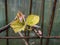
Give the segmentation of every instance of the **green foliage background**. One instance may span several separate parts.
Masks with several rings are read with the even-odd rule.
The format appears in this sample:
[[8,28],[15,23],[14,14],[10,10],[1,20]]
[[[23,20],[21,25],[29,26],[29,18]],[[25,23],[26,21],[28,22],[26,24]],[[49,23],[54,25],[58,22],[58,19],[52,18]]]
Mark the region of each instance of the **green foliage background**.
[[[30,1],[31,0],[8,0],[8,23],[12,21],[13,18],[14,20],[14,16],[15,17],[17,12],[18,12],[19,9],[21,11],[26,15],[30,14],[29,13],[29,7],[30,3],[29,5]],[[48,31],[47,33],[48,29],[47,31],[49,24],[49,19],[51,15],[52,11],[53,1],[55,0],[45,0],[45,6],[44,10],[45,8],[44,13],[44,37],[46,35],[47,37],[47,35]],[[53,27],[51,35],[54,36],[59,36],[60,34],[60,0],[57,0],[57,5],[55,15]],[[2,27],[6,25],[6,21],[5,18],[6,20],[5,15],[5,0],[0,0],[0,27]],[[33,2],[32,9],[32,13],[35,14],[39,15],[41,18],[41,1],[43,0],[32,0]],[[24,42],[20,39],[9,39],[9,45],[24,45]],[[60,39],[50,39],[49,45],[60,45]],[[14,33],[12,29],[10,27],[9,32],[9,36],[19,36],[19,35]],[[38,39],[30,39],[30,43],[33,41],[37,42],[33,45],[39,45],[40,40]],[[0,39],[0,45],[6,45],[6,39]],[[3,36],[3,38],[6,34],[6,32],[2,32],[1,34],[0,32],[0,36]],[[30,36],[34,36],[34,35],[31,31]],[[44,38],[43,45],[45,45],[45,41],[46,42]],[[41,22],[38,24],[41,25]]]

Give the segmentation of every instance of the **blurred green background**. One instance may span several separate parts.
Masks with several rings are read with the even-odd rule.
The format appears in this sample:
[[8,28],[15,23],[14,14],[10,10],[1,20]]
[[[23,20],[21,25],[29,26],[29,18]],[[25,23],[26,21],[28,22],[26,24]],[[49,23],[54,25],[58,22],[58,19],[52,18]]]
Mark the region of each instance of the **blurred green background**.
[[[17,15],[16,14],[19,10],[25,14],[26,15],[30,14],[29,13],[29,10],[30,6],[29,8],[30,4],[30,0],[10,0],[6,1],[9,3],[7,3],[8,7],[8,23],[9,23],[13,20],[11,19],[15,19],[13,18]],[[47,31],[49,24],[49,19],[51,15],[52,11],[52,8],[54,0],[45,0],[45,6],[44,10],[45,8],[44,13],[44,28],[43,32],[44,34],[42,35],[47,36],[47,33],[48,29]],[[57,5],[56,9],[55,14],[54,22],[51,35],[54,36],[59,36],[60,34],[60,0],[57,0]],[[0,27],[2,27],[6,25],[5,11],[5,0],[0,0]],[[41,18],[41,7],[42,3],[40,2],[43,0],[32,0],[32,4],[33,2],[32,7],[32,13],[35,14],[39,15]],[[20,39],[9,39],[9,45],[25,45],[23,41]],[[60,45],[60,39],[50,39],[49,45]],[[19,36],[19,35],[14,33],[12,29],[10,28],[9,30],[9,34],[7,35],[12,36]],[[30,39],[30,45],[31,45],[32,40],[33,41],[37,42],[36,43],[32,45],[39,45],[40,40],[38,39]],[[0,39],[0,45],[6,45],[6,39]],[[2,37],[6,36],[6,32],[2,32],[1,34],[0,32],[0,36],[4,36]],[[34,35],[31,31],[30,36],[34,36],[35,34]],[[43,45],[44,45],[46,41],[45,40],[44,38]],[[41,25],[41,23],[38,24]]]

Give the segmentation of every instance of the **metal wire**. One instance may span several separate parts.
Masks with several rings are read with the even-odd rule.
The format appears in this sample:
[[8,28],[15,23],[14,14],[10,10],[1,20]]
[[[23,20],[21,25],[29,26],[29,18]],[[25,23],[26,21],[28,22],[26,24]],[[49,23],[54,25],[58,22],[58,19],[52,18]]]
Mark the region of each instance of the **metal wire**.
[[[43,35],[43,31],[44,19],[44,8],[45,0],[40,0],[42,1],[41,6],[41,10],[42,12],[41,13],[42,17],[41,15],[42,19],[41,17],[42,20],[41,25],[42,37]],[[41,38],[40,42],[41,40],[40,44],[42,45],[43,43],[43,38]]]
[[[44,34],[40,35],[39,35],[35,32],[38,36],[39,37],[31,37],[30,38],[29,33],[28,31],[28,36],[20,37],[21,36],[17,37],[8,37],[8,30],[7,30],[10,26],[10,24],[7,25],[1,28],[0,29],[0,33],[6,30],[6,37],[0,37],[0,39],[7,39],[7,45],[8,45],[8,39],[27,39],[28,44],[29,43],[29,39],[41,39],[40,45],[42,45],[43,38],[44,39],[48,39],[46,41],[46,45],[50,44],[49,43],[49,39],[60,39],[60,36],[50,36],[51,34],[53,23],[54,19],[55,11],[57,0],[54,0],[54,2],[52,12],[51,19],[50,17],[50,22],[48,30],[48,36],[44,36],[42,35]],[[41,13],[42,17],[42,22],[41,26],[42,32],[43,33],[43,26],[44,24],[43,25],[44,21],[44,4],[45,0],[42,0],[42,10],[41,8],[42,14]],[[7,8],[7,0],[5,0],[5,9],[6,21],[6,25],[8,22],[8,18],[7,20],[8,15]],[[30,0],[30,7],[29,14],[31,14],[32,10],[31,12],[32,8],[32,0]],[[25,31],[25,33],[26,33],[26,32]]]
[[13,36],[15,37],[10,36],[8,37],[0,37],[0,39],[37,39],[41,38],[46,39],[60,39],[60,36],[51,36],[49,37],[50,36],[46,36],[34,37],[36,36],[31,37],[27,36],[23,37],[17,36],[18,37]]
[[[8,16],[7,7],[8,9],[7,4],[7,0],[5,0],[5,12],[6,20],[6,24],[8,24]],[[6,36],[8,36],[8,29],[6,29]],[[7,38],[6,40],[6,44],[9,45],[8,40]]]
[[[48,31],[48,36],[52,35],[51,34],[52,29],[53,25],[54,18],[55,14],[55,11],[57,0],[54,0],[52,11],[52,14],[50,20]],[[46,45],[49,45],[49,39],[46,40]]]

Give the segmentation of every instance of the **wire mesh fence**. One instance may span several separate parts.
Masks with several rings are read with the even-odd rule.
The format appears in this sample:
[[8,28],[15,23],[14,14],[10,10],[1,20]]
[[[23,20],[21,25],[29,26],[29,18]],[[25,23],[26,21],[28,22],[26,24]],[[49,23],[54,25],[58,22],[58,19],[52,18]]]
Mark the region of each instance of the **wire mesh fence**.
[[[34,33],[38,36],[32,36],[34,37],[29,36],[30,32],[29,31],[27,32],[23,32],[25,33],[25,36],[24,37],[16,36],[18,37],[8,36],[8,28],[10,28],[10,25],[8,23],[8,6],[7,2],[8,4],[7,0],[5,0],[5,10],[6,22],[6,26],[5,26],[1,28],[0,29],[0,33],[5,31],[6,29],[6,37],[0,37],[0,39],[6,39],[6,44],[9,45],[9,44],[8,40],[11,39],[26,39],[26,40],[28,43],[28,45],[30,45],[29,42],[29,39],[40,39],[40,44],[38,45],[43,45],[43,39],[46,39],[46,44],[44,45],[49,45],[49,39],[60,39],[60,36],[50,36],[51,34],[53,25],[55,14],[57,2],[57,0],[55,0],[53,1],[52,12],[51,10],[52,13],[50,17],[48,29],[48,36],[44,36],[43,33],[44,28],[43,30],[44,20],[44,12],[45,4],[45,0],[42,0],[41,3],[41,27],[42,35],[37,35],[39,34],[34,31]],[[32,12],[32,8],[33,4],[32,1],[34,0],[30,0],[29,10],[29,14],[33,13]],[[8,25],[7,26],[7,24],[8,24]],[[27,33],[27,36],[26,34]]]

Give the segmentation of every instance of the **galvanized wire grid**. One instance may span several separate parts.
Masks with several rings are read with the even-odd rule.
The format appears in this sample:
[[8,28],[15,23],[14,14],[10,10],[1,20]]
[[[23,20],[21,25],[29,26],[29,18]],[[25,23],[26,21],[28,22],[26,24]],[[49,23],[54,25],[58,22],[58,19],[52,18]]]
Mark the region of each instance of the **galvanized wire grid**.
[[[38,36],[39,37],[29,37],[29,32],[28,30],[28,35],[26,36],[27,31],[26,33],[25,31],[25,37],[19,37],[21,36],[17,37],[8,37],[8,28],[11,26],[9,26],[7,17],[8,17],[8,13],[7,8],[8,10],[7,1],[8,0],[5,0],[5,12],[6,20],[6,24],[8,24],[8,25],[4,26],[6,27],[0,28],[0,33],[6,30],[6,37],[0,37],[0,39],[7,39],[6,41],[7,45],[9,44],[8,41],[8,39],[22,39],[26,39],[29,45],[29,39],[36,39],[40,38],[41,40],[40,41],[40,45],[44,44],[43,43],[43,39],[46,39],[46,44],[44,45],[49,45],[49,39],[60,39],[60,36],[50,36],[51,34],[53,24],[55,13],[55,11],[57,0],[54,0],[53,4],[52,13],[51,18],[50,16],[50,21],[48,29],[48,36],[43,36],[43,35],[42,33],[42,36],[40,36],[35,32]],[[42,17],[42,19],[41,17],[42,21],[41,28],[43,34],[43,28],[44,22],[44,6],[45,0],[42,0],[41,8],[42,14],[41,13]],[[32,6],[32,0],[30,0],[30,9],[29,14],[31,14]]]

